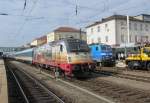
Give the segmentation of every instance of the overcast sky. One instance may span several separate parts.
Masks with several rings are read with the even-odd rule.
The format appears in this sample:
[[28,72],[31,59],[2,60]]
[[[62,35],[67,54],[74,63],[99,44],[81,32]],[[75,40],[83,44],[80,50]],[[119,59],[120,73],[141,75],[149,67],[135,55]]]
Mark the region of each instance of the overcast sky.
[[[101,20],[101,18],[107,17],[112,15],[115,14],[132,15],[145,14],[150,14],[150,0],[27,0],[26,6],[24,10],[24,4],[25,0],[0,0],[0,47],[16,46],[20,46],[27,43],[31,41],[35,38],[39,37],[49,32],[50,32],[60,26],[72,26],[78,28],[83,28],[89,24],[95,21]],[[76,13],[76,5],[78,5],[78,12],[76,16]],[[1,15],[3,14],[9,14],[7,15]]]

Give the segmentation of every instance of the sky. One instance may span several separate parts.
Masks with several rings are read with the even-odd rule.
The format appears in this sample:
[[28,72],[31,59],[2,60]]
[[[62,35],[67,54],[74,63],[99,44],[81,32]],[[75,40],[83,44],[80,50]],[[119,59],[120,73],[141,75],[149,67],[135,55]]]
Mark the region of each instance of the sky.
[[[0,47],[14,47],[21,46],[30,42],[36,38],[46,34],[61,26],[69,26],[77,28],[81,28],[84,30],[86,26],[96,21],[100,21],[103,18],[113,15],[113,14],[130,15],[132,16],[142,14],[150,14],[150,0],[26,0],[26,6],[24,6],[25,0],[0,0]],[[77,14],[76,11],[76,4],[77,6]],[[6,15],[3,14],[8,14]]]

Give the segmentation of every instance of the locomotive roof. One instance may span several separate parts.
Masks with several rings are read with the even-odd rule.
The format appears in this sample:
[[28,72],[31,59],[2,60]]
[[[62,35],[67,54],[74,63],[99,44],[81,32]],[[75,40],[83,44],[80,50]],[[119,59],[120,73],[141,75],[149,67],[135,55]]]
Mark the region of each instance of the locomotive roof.
[[110,46],[110,45],[103,43],[91,43],[93,44],[89,44],[89,46],[96,45],[106,45]]
[[33,48],[28,48],[30,49],[26,49],[21,51],[16,52],[15,55],[23,53],[29,52],[33,51]]

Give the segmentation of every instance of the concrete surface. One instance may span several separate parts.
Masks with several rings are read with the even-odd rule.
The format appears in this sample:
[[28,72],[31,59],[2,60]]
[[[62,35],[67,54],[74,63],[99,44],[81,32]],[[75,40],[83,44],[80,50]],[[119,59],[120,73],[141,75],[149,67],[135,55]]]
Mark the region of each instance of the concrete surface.
[[126,62],[122,60],[118,61],[116,61],[116,67],[123,67],[121,68],[128,66],[124,63]]
[[7,82],[6,70],[5,69],[4,62],[1,58],[0,61],[0,103],[8,103],[8,95]]

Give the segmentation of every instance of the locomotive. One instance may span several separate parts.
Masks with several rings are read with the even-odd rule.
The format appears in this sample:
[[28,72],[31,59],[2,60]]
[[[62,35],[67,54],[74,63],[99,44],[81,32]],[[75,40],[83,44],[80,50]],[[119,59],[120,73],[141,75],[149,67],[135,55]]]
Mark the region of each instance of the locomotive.
[[113,54],[112,49],[110,45],[108,45],[101,43],[92,43],[94,44],[90,44],[89,46],[91,50],[91,54],[92,58],[97,64],[99,66],[114,66],[115,65],[115,61],[113,57]]
[[[90,55],[90,50],[86,42],[87,41],[85,41],[78,39],[70,38],[66,38],[61,40],[51,42],[35,48],[29,50],[23,51],[20,53],[16,53],[15,56],[16,54],[15,58],[23,60],[27,62],[31,62],[32,60],[32,64],[37,65],[48,68],[51,68],[58,71],[62,74],[69,76],[81,76],[85,74],[90,73],[95,67],[95,65]],[[25,57],[25,52],[31,53],[29,54]],[[20,57],[18,58],[18,54]]]

